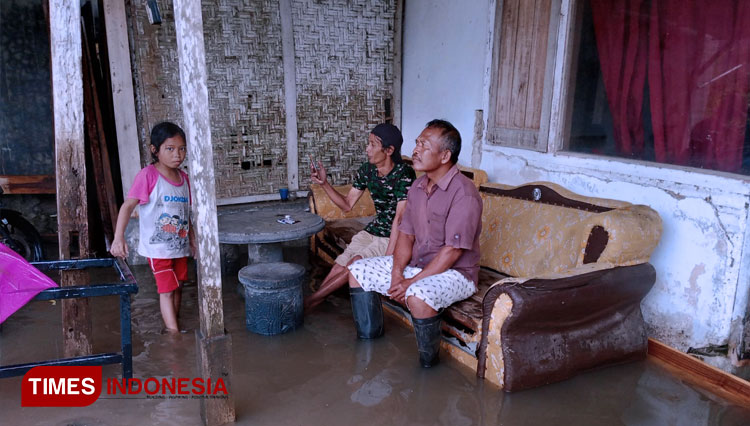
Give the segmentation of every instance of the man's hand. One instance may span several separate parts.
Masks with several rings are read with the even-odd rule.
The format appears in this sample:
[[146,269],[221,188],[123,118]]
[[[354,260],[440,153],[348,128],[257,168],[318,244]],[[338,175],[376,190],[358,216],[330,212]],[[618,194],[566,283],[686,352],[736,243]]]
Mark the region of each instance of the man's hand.
[[402,276],[392,276],[391,285],[388,292],[389,297],[394,300],[400,303],[405,305],[405,294],[409,286],[413,283],[413,279],[406,279]]
[[113,256],[122,258],[127,257],[128,253],[128,245],[124,242],[122,238],[116,237],[112,243],[110,250],[110,252]]
[[324,185],[326,183],[327,177],[326,169],[325,168],[319,160],[315,168],[312,163],[310,164],[311,176],[311,181],[316,184],[320,185]]

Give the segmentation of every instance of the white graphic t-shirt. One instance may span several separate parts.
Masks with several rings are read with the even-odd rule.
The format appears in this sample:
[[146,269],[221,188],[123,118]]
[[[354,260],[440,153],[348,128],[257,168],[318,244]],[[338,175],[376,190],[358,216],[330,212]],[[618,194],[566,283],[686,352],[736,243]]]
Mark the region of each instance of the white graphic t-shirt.
[[190,223],[190,208],[191,198],[189,182],[187,174],[180,170],[181,182],[173,182],[161,175],[154,165],[150,165],[138,172],[127,197],[139,200],[139,226],[140,236],[138,250],[139,254],[146,257],[160,259],[168,259],[190,256],[189,240],[188,236]]

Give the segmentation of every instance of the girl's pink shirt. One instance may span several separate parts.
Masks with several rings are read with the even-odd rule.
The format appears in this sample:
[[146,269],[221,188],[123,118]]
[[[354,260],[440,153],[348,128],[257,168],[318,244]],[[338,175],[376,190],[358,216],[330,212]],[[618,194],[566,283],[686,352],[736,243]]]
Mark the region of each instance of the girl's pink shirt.
[[139,204],[148,204],[150,195],[154,188],[160,175],[166,182],[172,185],[178,187],[184,183],[188,184],[189,201],[192,205],[192,200],[188,175],[184,171],[179,170],[180,175],[183,179],[179,182],[172,181],[160,173],[156,167],[152,164],[144,168],[137,174],[126,198],[130,198],[139,200]]

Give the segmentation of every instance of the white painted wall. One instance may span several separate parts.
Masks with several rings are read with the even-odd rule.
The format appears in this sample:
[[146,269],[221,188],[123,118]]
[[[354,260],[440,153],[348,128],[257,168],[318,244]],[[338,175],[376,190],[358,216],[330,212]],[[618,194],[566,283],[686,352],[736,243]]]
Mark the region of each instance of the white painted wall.
[[437,118],[448,120],[458,129],[462,137],[461,163],[470,165],[475,110],[482,109],[482,99],[484,88],[484,64],[487,51],[488,24],[488,4],[487,0],[471,1],[440,0],[436,1],[415,0],[405,2],[404,34],[402,131],[405,141],[402,154],[411,155],[415,140],[428,121]]
[[[737,341],[729,335],[738,331],[748,303],[750,274],[749,259],[750,231],[747,226],[750,183],[739,176],[647,163],[561,152],[542,153],[482,144],[481,168],[487,171],[491,181],[509,184],[520,184],[532,181],[552,181],[583,195],[618,199],[651,206],[660,213],[664,227],[662,239],[651,260],[657,271],[657,282],[642,304],[644,316],[649,328],[649,335],[683,351],[689,348]],[[490,57],[488,42],[492,26],[494,0],[470,2],[407,2],[404,29],[403,124],[405,140],[403,153],[410,153],[414,146],[414,138],[428,120],[434,117],[444,117],[456,125],[465,140],[459,163],[470,165],[474,109],[483,109],[490,89],[484,75]],[[734,370],[727,358],[713,357],[705,360],[726,370]]]

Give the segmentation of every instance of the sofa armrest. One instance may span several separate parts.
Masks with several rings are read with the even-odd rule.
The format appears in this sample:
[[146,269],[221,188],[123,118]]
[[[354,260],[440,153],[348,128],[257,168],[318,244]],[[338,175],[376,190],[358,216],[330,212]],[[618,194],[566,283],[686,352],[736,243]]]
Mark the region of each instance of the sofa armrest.
[[[330,199],[321,186],[313,183],[310,188],[311,189],[310,208],[311,212],[320,216],[327,221],[338,219],[363,217],[374,216],[375,212],[374,203],[367,189],[349,212],[344,212],[334,203]],[[334,186],[335,190],[345,197],[353,185],[344,185],[342,186]]]
[[559,274],[559,278],[504,279],[492,286],[483,299],[482,337],[477,355],[477,376],[487,377],[508,391],[516,391],[566,379],[582,371],[603,365],[624,362],[646,357],[647,338],[639,304],[655,282],[655,270],[649,263],[631,266],[615,267],[604,265],[589,265]]
[[587,245],[579,257],[578,266],[588,262],[607,263],[620,266],[633,265],[648,262],[652,253],[659,242],[662,231],[662,221],[657,212],[645,205],[633,205],[625,207],[618,208],[591,216],[584,225],[582,241]]

